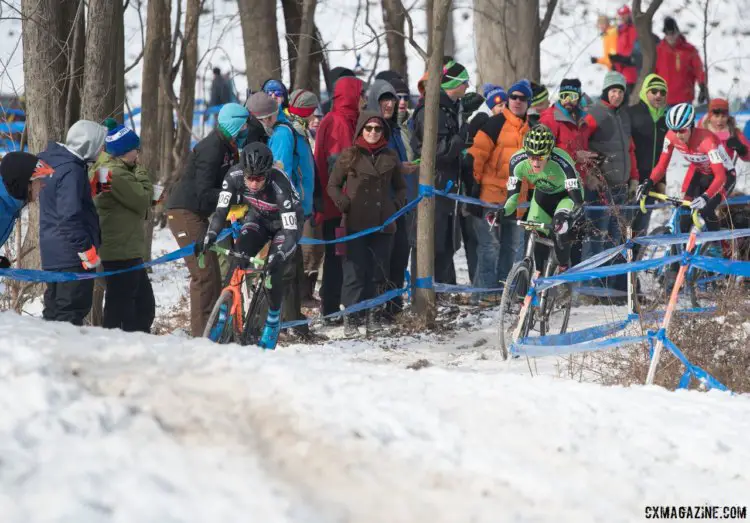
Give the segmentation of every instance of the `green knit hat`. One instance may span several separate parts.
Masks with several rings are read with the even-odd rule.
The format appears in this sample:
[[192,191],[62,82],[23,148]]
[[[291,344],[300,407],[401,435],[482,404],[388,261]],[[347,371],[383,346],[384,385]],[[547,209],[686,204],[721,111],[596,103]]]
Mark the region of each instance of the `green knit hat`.
[[549,93],[547,87],[543,84],[541,85],[531,81],[532,91],[532,98],[530,104],[531,108],[538,106],[545,102],[549,100]]
[[103,125],[109,130],[107,131],[111,131],[114,129],[119,126],[117,120],[111,117],[109,117],[104,120],[102,124]]
[[469,82],[469,73],[463,65],[453,60],[451,60],[444,65],[441,80],[441,88],[444,90],[448,90],[457,88],[461,85]]

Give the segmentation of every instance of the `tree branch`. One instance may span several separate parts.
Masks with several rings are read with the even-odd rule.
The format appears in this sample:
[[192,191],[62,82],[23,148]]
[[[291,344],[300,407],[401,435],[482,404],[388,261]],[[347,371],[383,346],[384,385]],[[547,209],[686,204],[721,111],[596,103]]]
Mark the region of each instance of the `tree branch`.
[[376,72],[380,56],[381,47],[380,38],[376,37],[377,33],[372,25],[370,21],[370,2],[367,0],[365,10],[365,24],[370,30],[373,35],[376,36],[375,42],[376,44],[375,61],[371,69],[370,74],[368,78],[367,85],[371,84]]
[[[414,36],[414,28],[412,19],[408,11],[403,8],[403,4],[400,5],[404,13],[408,29],[408,34],[403,36],[405,37],[412,47],[420,56],[426,63],[430,57],[425,50],[415,41]],[[398,0],[400,4],[400,0]]]
[[128,66],[124,68],[124,74],[126,74],[130,71],[136,67],[143,57],[144,53],[145,45],[144,25],[143,20],[141,9],[142,4],[141,0],[138,0],[137,5],[134,6],[137,12],[139,21],[141,37],[142,44],[140,53],[135,59],[133,63]]
[[[656,12],[663,2],[663,0],[652,0],[652,2],[649,6],[646,12],[646,15],[652,18],[655,14]],[[639,4],[640,4],[640,0],[637,0]]]
[[558,0],[549,0],[547,4],[545,14],[540,24],[540,41],[544,39],[546,33],[549,27],[557,4]]

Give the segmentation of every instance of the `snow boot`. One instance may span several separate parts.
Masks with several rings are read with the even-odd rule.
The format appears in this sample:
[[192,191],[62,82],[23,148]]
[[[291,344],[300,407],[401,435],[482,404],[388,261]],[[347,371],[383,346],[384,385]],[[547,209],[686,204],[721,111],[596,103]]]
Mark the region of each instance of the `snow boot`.
[[366,335],[369,336],[376,335],[381,332],[382,332],[383,328],[382,322],[377,310],[375,309],[368,309],[366,315]]
[[265,349],[274,350],[276,347],[280,330],[280,311],[278,310],[274,311],[269,309],[268,315],[266,321],[258,346]]
[[344,331],[344,336],[347,338],[354,338],[359,336],[358,323],[358,318],[354,315],[348,314],[343,317]]

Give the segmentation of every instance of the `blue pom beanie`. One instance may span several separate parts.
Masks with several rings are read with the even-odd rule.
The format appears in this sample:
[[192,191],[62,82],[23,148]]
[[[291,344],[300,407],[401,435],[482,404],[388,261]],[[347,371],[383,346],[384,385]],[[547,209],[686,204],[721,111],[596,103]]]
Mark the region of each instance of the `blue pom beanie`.
[[114,157],[122,156],[133,150],[140,148],[140,139],[134,131],[121,125],[119,125],[108,131],[105,141],[105,151],[110,155]]
[[508,99],[508,95],[504,89],[500,86],[492,85],[490,89],[485,89],[485,94],[486,104],[489,109],[493,109],[497,105],[502,102],[507,103]]
[[250,115],[247,109],[241,105],[236,103],[229,103],[224,105],[223,105],[218,114],[218,123],[221,130],[227,135],[232,138],[236,138],[240,131],[240,130],[247,121]]
[[509,95],[517,91],[527,97],[530,101],[532,97],[532,90],[530,82],[526,79],[522,79],[512,85],[507,91]]

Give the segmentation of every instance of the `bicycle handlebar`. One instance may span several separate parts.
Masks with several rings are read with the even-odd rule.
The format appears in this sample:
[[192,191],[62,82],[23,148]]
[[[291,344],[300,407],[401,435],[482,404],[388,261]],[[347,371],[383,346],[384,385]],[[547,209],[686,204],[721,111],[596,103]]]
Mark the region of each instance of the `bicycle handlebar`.
[[[235,251],[216,245],[213,245],[208,249],[216,253],[246,261],[252,264],[256,270],[262,269],[265,264],[265,260],[261,258],[252,257],[239,252]],[[198,257],[198,265],[201,269],[205,268],[204,255],[202,252]]]
[[[653,198],[659,200],[669,203],[677,207],[690,207],[691,201],[669,196],[661,193],[650,191],[647,195]],[[700,229],[702,226],[699,217],[698,209],[691,211],[691,217],[694,225]],[[645,214],[647,212],[646,205],[646,198],[642,198],[639,202],[641,212]]]
[[515,223],[519,226],[525,229],[530,230],[541,230],[552,231],[553,229],[551,225],[545,223],[537,222],[526,220],[516,220]]

